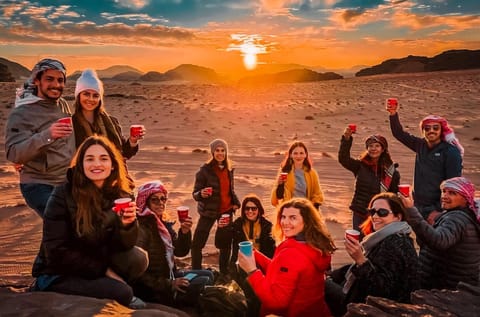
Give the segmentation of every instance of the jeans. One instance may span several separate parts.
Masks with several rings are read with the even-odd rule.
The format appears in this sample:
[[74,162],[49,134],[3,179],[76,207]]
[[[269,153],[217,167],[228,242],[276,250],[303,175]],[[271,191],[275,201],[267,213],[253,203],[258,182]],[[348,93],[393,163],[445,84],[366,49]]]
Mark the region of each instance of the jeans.
[[20,185],[20,189],[23,196],[28,206],[31,208],[43,219],[44,212],[49,198],[55,187],[52,185],[37,183],[25,183]]
[[176,306],[180,307],[185,305],[190,306],[195,306],[198,302],[198,298],[206,285],[213,285],[214,281],[214,276],[212,272],[208,270],[191,270],[187,271],[178,271],[174,274],[176,278],[183,277],[189,273],[194,273],[198,275],[191,279],[188,288],[186,289],[186,293],[178,292],[175,301]]

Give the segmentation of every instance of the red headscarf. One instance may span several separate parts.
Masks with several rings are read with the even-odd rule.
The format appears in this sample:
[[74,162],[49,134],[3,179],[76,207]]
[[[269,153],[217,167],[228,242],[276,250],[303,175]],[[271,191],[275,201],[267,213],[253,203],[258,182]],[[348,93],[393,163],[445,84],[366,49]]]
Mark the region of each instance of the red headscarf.
[[443,140],[451,144],[456,147],[457,147],[460,152],[462,157],[463,157],[464,153],[464,149],[457,138],[456,137],[453,130],[448,124],[447,120],[440,116],[434,115],[430,115],[426,117],[420,122],[420,129],[423,131],[424,126],[428,124],[435,123],[439,123],[441,126],[442,135],[441,136],[442,140]]

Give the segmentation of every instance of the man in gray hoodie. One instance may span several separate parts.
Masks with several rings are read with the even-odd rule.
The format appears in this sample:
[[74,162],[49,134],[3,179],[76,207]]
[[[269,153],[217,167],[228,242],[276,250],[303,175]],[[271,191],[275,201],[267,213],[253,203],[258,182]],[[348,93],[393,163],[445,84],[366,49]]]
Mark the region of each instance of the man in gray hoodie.
[[61,98],[66,80],[66,69],[60,61],[52,59],[43,59],[35,65],[29,78],[25,83],[22,89],[18,89],[14,107],[7,120],[5,135],[5,150],[7,159],[20,166],[20,188],[27,205],[36,211],[42,218],[49,197],[55,186],[66,181],[66,171],[75,152],[75,140],[71,123],[62,123],[57,120],[66,117],[71,117],[71,112],[65,99]]

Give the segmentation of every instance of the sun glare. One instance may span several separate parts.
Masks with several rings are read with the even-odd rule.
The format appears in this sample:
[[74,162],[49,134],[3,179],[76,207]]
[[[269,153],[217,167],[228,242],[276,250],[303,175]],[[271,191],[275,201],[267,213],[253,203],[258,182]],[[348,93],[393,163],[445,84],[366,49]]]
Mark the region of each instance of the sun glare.
[[258,35],[232,34],[231,38],[236,42],[229,45],[228,51],[239,51],[243,59],[244,67],[248,70],[252,70],[256,68],[258,63],[257,56],[259,54],[266,54],[267,50],[266,45],[262,44],[262,37]]

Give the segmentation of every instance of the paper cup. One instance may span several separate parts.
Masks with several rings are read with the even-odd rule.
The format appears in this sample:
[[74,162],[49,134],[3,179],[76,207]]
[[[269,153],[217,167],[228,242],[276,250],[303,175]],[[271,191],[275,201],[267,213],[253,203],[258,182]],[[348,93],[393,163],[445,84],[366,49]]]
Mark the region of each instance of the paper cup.
[[280,175],[282,181],[286,181],[287,179],[288,173],[284,172],[281,172]]
[[179,206],[177,209],[178,218],[180,222],[182,222],[186,220],[189,216],[189,207],[187,206]]
[[398,185],[399,192],[404,196],[407,197],[410,195],[410,185],[408,184],[402,184]]
[[360,232],[354,229],[347,229],[345,232],[345,238],[350,237],[358,241],[359,241],[360,237]]
[[142,131],[144,127],[143,125],[131,125],[130,128],[130,135],[136,137],[140,136]]
[[114,201],[115,207],[114,205],[114,209],[117,213],[121,213],[123,210],[124,209],[129,207],[132,200],[131,198],[119,198]]
[[352,133],[356,133],[357,129],[357,128],[356,124],[350,123],[352,124],[348,124],[348,126]]
[[398,106],[398,102],[397,98],[387,98],[386,101],[386,109],[389,110],[396,110]]
[[253,252],[253,245],[251,241],[243,241],[238,244],[239,245],[239,249],[243,254],[247,256],[251,256]]
[[57,122],[60,123],[72,125],[72,118],[70,117],[64,117],[59,119],[58,118]]
[[211,187],[206,187],[205,190],[206,190],[208,195],[212,195],[213,191],[213,188]]
[[218,226],[220,227],[224,227],[228,225],[229,225],[230,221],[230,216],[227,212],[227,214],[222,214],[218,222]]

